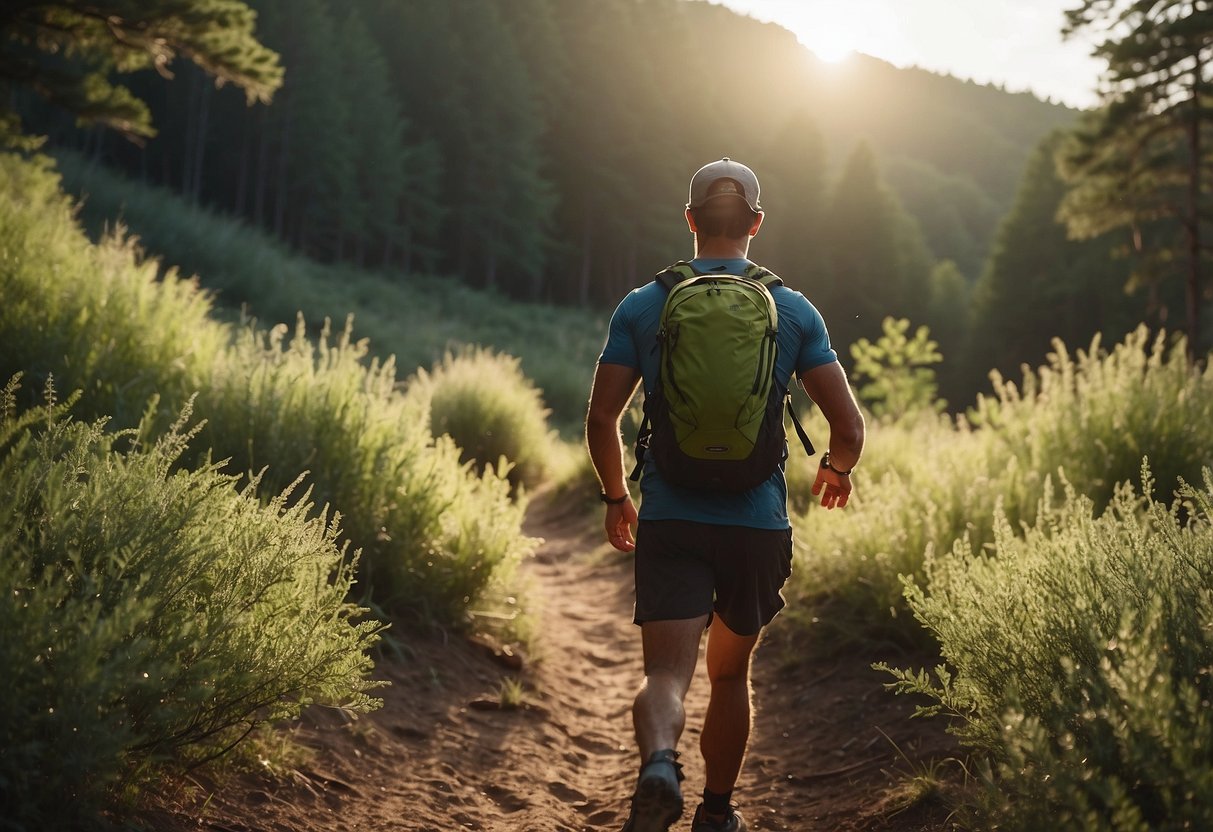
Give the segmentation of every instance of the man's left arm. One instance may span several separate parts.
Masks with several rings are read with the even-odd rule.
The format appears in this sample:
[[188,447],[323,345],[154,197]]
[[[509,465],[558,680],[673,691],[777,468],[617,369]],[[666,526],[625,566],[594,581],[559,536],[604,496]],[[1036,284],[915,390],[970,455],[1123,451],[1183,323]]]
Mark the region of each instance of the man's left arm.
[[635,547],[633,529],[637,521],[637,513],[626,484],[624,469],[624,456],[620,425],[622,414],[635,392],[641,377],[639,370],[628,366],[599,362],[595,372],[586,422],[586,441],[591,459],[602,486],[602,490],[608,499],[624,498],[617,504],[606,504],[605,528],[609,543],[620,551],[632,551]]

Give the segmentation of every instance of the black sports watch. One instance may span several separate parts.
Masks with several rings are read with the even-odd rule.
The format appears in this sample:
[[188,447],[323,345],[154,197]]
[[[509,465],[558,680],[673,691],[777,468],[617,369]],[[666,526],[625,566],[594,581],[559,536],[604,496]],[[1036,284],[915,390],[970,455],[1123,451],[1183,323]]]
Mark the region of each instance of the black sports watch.
[[830,463],[830,455],[828,449],[823,455],[820,467],[826,468],[839,475],[850,475],[854,468],[843,471],[833,467]]

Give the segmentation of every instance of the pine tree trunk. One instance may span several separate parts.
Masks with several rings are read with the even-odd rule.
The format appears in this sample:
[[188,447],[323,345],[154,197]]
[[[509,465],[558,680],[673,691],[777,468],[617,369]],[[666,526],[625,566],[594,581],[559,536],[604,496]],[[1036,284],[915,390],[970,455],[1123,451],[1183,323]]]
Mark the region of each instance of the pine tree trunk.
[[202,75],[201,71],[191,67],[188,71],[187,96],[185,107],[185,118],[180,175],[180,191],[187,201],[193,202],[194,189],[193,184],[194,159],[198,138],[196,133],[197,123],[197,108]]
[[469,259],[471,247],[472,237],[469,220],[465,216],[460,223],[459,236],[459,244],[458,248],[459,254],[456,266],[456,270],[461,279],[467,281],[470,268]]
[[381,261],[385,267],[390,267],[394,253],[394,249],[391,237],[389,236],[384,237]]
[[289,190],[289,158],[291,131],[289,117],[283,117],[280,135],[276,193],[275,191],[274,232],[280,239],[286,239],[286,206]]
[[237,216],[247,216],[245,208],[248,194],[248,182],[251,163],[250,159],[252,150],[251,145],[251,139],[253,131],[253,118],[250,116],[242,119],[242,132],[238,166],[236,187],[234,192],[233,211]]
[[209,125],[209,111],[213,88],[203,79],[201,85],[195,154],[192,179],[192,199],[195,204],[200,203],[207,142],[207,133]]
[[497,289],[498,258],[493,254],[489,254],[486,259],[485,276],[484,281],[485,285],[485,289],[491,291]]
[[496,252],[499,239],[499,232],[496,221],[494,227],[489,230],[486,236],[485,244],[486,250],[484,280],[484,288],[491,291],[498,288],[498,281],[499,259]]
[[1187,234],[1189,263],[1186,292],[1188,335],[1187,353],[1190,362],[1195,362],[1200,346],[1201,263],[1202,251],[1200,227],[1201,217],[1200,205],[1202,168],[1203,169],[1200,110],[1201,106],[1201,84],[1203,64],[1198,53],[1193,76],[1192,103],[1192,114],[1189,126],[1189,165]]
[[413,233],[412,226],[406,211],[405,222],[402,230],[401,253],[401,263],[404,274],[409,276],[412,272],[413,264]]
[[256,132],[256,138],[258,146],[256,168],[256,179],[253,210],[255,223],[258,227],[264,229],[266,225],[267,196],[269,173],[269,107],[262,107],[259,122],[259,128]]
[[589,289],[591,278],[591,254],[592,238],[590,221],[588,217],[584,220],[583,231],[582,260],[579,278],[579,282],[577,294],[577,301],[580,306],[585,307],[589,305]]

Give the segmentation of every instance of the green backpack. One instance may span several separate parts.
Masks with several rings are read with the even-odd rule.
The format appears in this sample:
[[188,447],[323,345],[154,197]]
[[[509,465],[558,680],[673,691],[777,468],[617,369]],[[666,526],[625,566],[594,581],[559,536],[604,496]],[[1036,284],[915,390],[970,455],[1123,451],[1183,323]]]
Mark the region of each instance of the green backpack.
[[648,452],[665,480],[678,486],[711,491],[745,491],[765,482],[787,455],[783,413],[785,402],[807,455],[815,452],[792,408],[789,391],[776,380],[778,314],[769,287],[783,285],[780,278],[760,266],[750,265],[743,275],[701,273],[682,260],[655,277],[669,292],[661,315],[657,338],[661,361],[653,393],[646,398],[643,420],[636,444],[637,465],[631,479],[638,480]]

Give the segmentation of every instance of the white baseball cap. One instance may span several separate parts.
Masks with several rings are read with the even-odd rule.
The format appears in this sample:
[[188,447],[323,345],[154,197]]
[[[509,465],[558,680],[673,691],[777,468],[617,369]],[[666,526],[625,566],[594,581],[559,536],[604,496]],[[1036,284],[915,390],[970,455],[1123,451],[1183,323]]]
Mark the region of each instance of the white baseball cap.
[[695,173],[690,182],[688,208],[698,208],[713,199],[723,196],[737,196],[743,198],[751,209],[756,212],[762,211],[759,202],[760,187],[756,176],[750,168],[725,156],[719,160],[703,166]]

